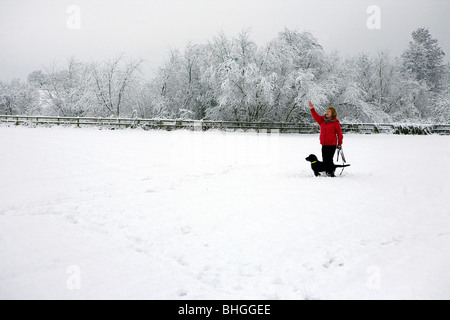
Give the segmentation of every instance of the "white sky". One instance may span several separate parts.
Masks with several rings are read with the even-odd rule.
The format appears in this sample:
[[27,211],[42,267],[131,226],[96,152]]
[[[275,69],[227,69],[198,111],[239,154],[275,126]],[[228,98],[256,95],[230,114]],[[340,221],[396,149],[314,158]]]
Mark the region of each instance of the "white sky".
[[[259,45],[264,45],[286,27],[300,31],[310,30],[327,52],[336,50],[344,56],[365,52],[374,54],[379,50],[389,50],[393,56],[399,56],[411,39],[411,32],[420,27],[427,27],[446,53],[446,61],[450,61],[450,0],[444,0],[150,0],[0,0],[0,80],[10,80],[15,77],[25,79],[30,72],[51,66],[55,62],[63,64],[72,56],[83,61],[101,61],[124,53],[129,57],[146,59],[145,71],[150,78],[153,69],[161,65],[170,48],[184,48],[189,41],[203,43],[223,31],[229,36],[234,36],[244,29],[251,28],[252,39]],[[370,15],[366,11],[369,5],[378,5],[381,10],[381,30],[368,30],[366,23]],[[71,4],[80,8],[80,30],[70,30],[66,23],[71,16],[67,11]]]

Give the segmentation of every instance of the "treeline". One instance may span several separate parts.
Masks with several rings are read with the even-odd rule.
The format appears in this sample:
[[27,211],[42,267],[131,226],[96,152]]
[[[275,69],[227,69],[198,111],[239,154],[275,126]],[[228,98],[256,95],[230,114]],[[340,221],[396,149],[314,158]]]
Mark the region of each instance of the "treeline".
[[334,106],[338,111],[340,120],[348,122],[421,122],[450,123],[450,64],[444,64],[444,53],[427,29],[420,28],[413,32],[411,42],[400,57],[393,58],[386,52],[380,52],[374,56],[362,53],[354,57],[343,59],[337,52],[326,53],[312,34],[285,29],[274,39],[264,46],[257,46],[252,40],[249,32],[244,31],[232,39],[221,33],[207,43],[201,44],[190,43],[182,50],[171,50],[165,62],[150,80],[145,80],[142,70],[144,60],[128,59],[122,56],[104,62],[88,63],[70,59],[65,66],[54,66],[31,73],[26,81],[15,80],[0,83],[0,114],[124,117],[223,120],[259,122],[310,122],[308,100],[319,106]]

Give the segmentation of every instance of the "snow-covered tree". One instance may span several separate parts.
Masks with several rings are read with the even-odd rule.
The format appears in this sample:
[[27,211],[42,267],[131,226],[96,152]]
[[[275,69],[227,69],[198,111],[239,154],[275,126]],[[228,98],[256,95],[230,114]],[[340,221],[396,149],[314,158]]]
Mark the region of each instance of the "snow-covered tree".
[[271,97],[272,105],[270,109],[271,119],[277,121],[303,121],[310,118],[308,109],[306,107],[309,100],[314,101],[319,105],[329,101],[329,96],[335,89],[335,85],[332,77],[328,77],[329,71],[329,67],[327,57],[322,48],[314,37],[308,32],[301,32],[286,29],[279,33],[275,39],[268,43],[266,47],[259,51],[261,56],[259,67],[263,75],[272,79],[272,95]]
[[440,92],[433,96],[430,104],[432,116],[432,121],[440,123],[450,123],[450,62],[446,66],[445,71],[442,82],[443,86]]
[[330,104],[336,108],[338,112],[339,118],[343,121],[351,122],[358,121],[378,122],[382,121],[384,113],[380,109],[375,98],[374,71],[374,64],[372,59],[366,54],[362,54],[357,57],[343,61],[338,57],[333,58],[333,69],[330,74],[330,77],[334,78],[337,88],[336,92],[333,96]]
[[442,82],[445,72],[445,67],[443,60],[445,54],[438,44],[438,40],[433,38],[427,28],[419,28],[412,33],[412,40],[409,44],[409,46],[402,55],[404,68],[414,74],[418,81],[425,81],[432,92],[439,92],[442,88],[443,84]]
[[176,49],[172,49],[169,54],[169,58],[165,61],[164,65],[160,68],[152,85],[155,96],[153,107],[155,111],[160,117],[173,118],[194,118],[193,104],[195,103],[194,82],[198,80],[195,67],[195,57],[189,56],[193,60],[186,59],[180,51]]
[[[126,59],[122,56],[103,62],[95,63],[83,63],[72,59],[62,68],[56,66],[30,74],[26,85],[19,82],[0,83],[0,113],[37,113],[36,105],[44,108],[43,112],[64,116],[125,116],[243,121],[312,122],[307,103],[312,100],[320,112],[333,105],[338,111],[339,118],[344,121],[384,122],[403,121],[449,122],[450,67],[443,64],[444,53],[427,29],[421,28],[413,32],[410,44],[400,58],[393,58],[385,51],[372,56],[364,53],[343,60],[337,52],[326,53],[312,34],[286,28],[267,44],[258,46],[251,38],[251,33],[246,29],[234,37],[229,37],[222,32],[204,44],[188,43],[183,50],[172,49],[154,77],[146,83],[142,80],[141,68],[143,60]],[[36,98],[37,103],[25,103],[27,94]]]
[[131,115],[134,111],[133,106],[128,106],[128,111],[124,102],[127,98],[127,94],[130,87],[138,85],[140,80],[139,75],[141,66],[143,62],[142,59],[126,61],[123,56],[119,56],[104,63],[100,63],[92,65],[93,88],[98,104],[101,108],[101,112],[105,115],[113,115],[118,117],[125,114]]
[[39,104],[39,92],[27,83],[24,83],[18,79],[16,79],[6,82],[0,82],[0,114],[11,115],[31,115],[39,113],[40,109]]
[[211,107],[207,111],[207,117],[213,119],[218,119],[240,121],[256,121],[264,117],[268,99],[267,94],[270,94],[271,79],[263,77],[258,66],[257,47],[255,43],[250,39],[250,35],[248,31],[242,31],[237,38],[230,41],[222,35],[215,39],[209,58],[212,63],[206,72],[206,77],[202,78],[214,88],[216,105]]
[[68,61],[66,67],[60,68],[55,64],[50,68],[44,71],[36,71],[31,73],[28,77],[28,82],[38,89],[41,96],[40,101],[44,113],[61,116],[84,116],[88,114],[94,101],[92,93],[92,84],[90,74],[90,69],[88,65],[71,58]]
[[128,102],[133,111],[130,115],[133,117],[142,118],[157,118],[161,117],[158,111],[156,104],[158,100],[155,91],[151,82],[143,82],[129,88]]

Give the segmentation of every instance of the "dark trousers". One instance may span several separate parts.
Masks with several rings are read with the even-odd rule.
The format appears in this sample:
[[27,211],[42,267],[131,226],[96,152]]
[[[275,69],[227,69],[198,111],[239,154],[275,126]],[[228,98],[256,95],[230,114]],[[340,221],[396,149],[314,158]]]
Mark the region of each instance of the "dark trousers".
[[327,174],[331,174],[330,175],[334,174],[335,169],[333,160],[336,149],[336,146],[327,146],[323,145],[322,148],[322,154],[323,162],[325,166]]

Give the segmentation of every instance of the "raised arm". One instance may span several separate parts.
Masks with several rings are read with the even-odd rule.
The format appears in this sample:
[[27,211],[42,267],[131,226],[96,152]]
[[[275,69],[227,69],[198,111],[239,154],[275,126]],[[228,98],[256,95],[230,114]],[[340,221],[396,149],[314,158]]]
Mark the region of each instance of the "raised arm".
[[309,102],[309,106],[312,116],[316,122],[320,125],[323,120],[321,116],[315,111],[314,106],[311,102]]

